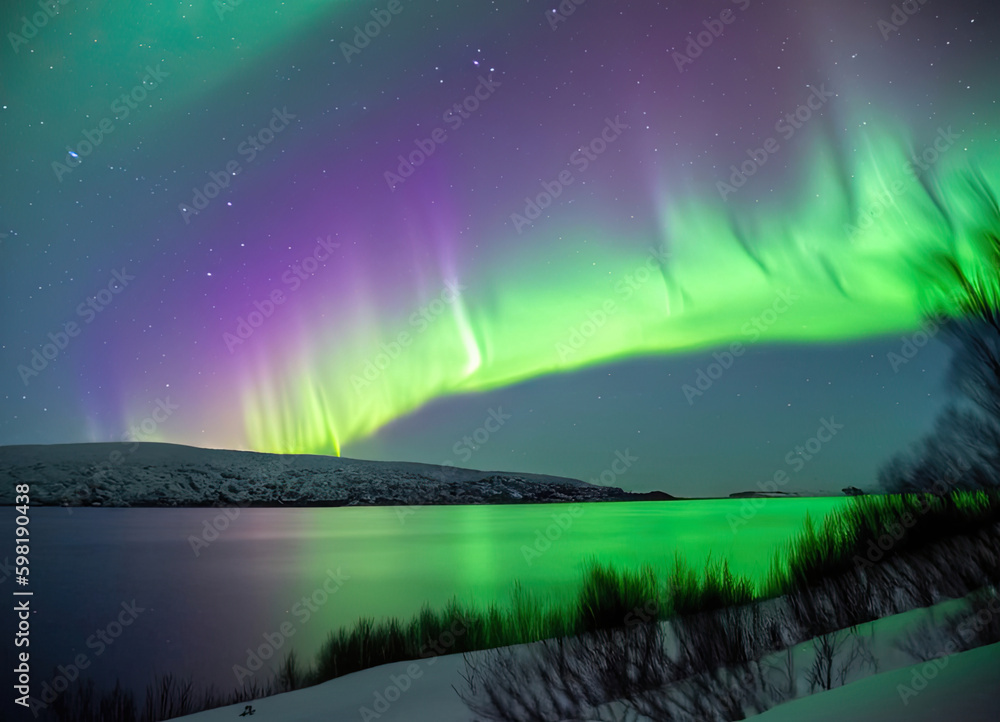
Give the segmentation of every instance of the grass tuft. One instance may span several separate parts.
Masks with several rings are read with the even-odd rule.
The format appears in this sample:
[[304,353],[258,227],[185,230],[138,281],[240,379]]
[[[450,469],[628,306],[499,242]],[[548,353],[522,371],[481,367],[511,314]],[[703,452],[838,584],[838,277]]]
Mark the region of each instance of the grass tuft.
[[972,534],[985,527],[1000,523],[1000,492],[983,490],[972,492],[960,491],[944,495],[916,494],[853,497],[850,504],[829,514],[818,529],[807,514],[803,530],[776,554],[761,596],[777,596],[816,584],[825,579],[839,575],[860,564],[878,562],[888,557],[913,550],[953,536]]

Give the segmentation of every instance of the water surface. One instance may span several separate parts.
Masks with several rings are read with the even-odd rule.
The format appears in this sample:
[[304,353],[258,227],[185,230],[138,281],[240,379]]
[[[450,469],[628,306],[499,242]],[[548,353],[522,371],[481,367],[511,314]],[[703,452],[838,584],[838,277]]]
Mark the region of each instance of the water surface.
[[[698,566],[710,557],[728,559],[733,570],[760,577],[766,571],[775,550],[799,529],[807,511],[817,519],[846,500],[840,498],[755,500],[760,507],[750,514],[749,502],[731,500],[550,505],[285,509],[246,509],[196,555],[191,543],[221,511],[216,509],[37,509],[32,511],[33,659],[41,681],[53,678],[48,671],[83,654],[90,665],[85,672],[103,686],[119,678],[130,688],[143,687],[155,671],[191,675],[229,690],[234,684],[233,664],[246,664],[248,647],[255,648],[285,627],[294,631],[287,641],[310,660],[329,631],[363,616],[410,616],[426,603],[438,608],[453,597],[482,603],[508,599],[513,580],[539,595],[566,595],[576,588],[585,559],[594,558],[622,565],[652,564],[665,569],[678,550]],[[123,602],[143,610],[113,639]],[[339,576],[341,584],[331,580],[322,591],[330,571]],[[733,519],[748,517],[734,532]],[[97,630],[103,630],[110,644],[102,642]]]

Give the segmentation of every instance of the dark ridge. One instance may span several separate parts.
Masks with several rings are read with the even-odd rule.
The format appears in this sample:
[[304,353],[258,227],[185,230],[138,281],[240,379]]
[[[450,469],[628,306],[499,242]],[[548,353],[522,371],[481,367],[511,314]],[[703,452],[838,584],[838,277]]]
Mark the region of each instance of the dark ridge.
[[407,462],[381,462],[317,455],[287,455],[199,448],[180,445],[144,442],[21,446],[0,446],[0,505],[13,505],[16,484],[30,484],[31,504],[38,506],[168,507],[232,506],[249,507],[279,507],[398,506],[542,503],[674,499],[667,494],[635,495],[618,488],[591,484],[575,479],[537,474],[489,471]]

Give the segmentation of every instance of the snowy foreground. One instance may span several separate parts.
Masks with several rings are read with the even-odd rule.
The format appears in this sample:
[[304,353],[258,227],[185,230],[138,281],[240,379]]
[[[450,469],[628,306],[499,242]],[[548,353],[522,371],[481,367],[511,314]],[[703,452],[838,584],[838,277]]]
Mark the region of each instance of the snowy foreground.
[[[895,720],[910,722],[938,722],[942,720],[969,722],[992,722],[996,720],[1000,706],[1000,644],[993,644],[956,655],[879,674],[827,692],[792,701],[774,708],[755,718],[761,722],[885,722]],[[926,686],[904,705],[899,690],[900,686],[913,688],[914,679],[926,679]]]
[[[756,717],[763,722],[842,721],[861,722],[962,720],[966,722],[994,721],[1000,704],[1000,643],[924,663],[912,664],[910,658],[892,646],[899,633],[927,615],[927,610],[914,610],[858,628],[872,640],[872,650],[880,661],[880,673],[849,682],[846,686],[800,698],[775,707]],[[450,655],[431,660],[395,663],[359,672],[309,688],[252,702],[255,722],[369,722],[470,722],[473,717],[454,690],[465,688],[463,655]],[[245,703],[184,717],[185,722],[231,722],[241,716]],[[795,655],[808,655],[809,643],[795,647]],[[800,674],[799,689],[806,690],[808,685]],[[946,602],[939,610],[953,608]],[[901,687],[910,690],[901,695]]]

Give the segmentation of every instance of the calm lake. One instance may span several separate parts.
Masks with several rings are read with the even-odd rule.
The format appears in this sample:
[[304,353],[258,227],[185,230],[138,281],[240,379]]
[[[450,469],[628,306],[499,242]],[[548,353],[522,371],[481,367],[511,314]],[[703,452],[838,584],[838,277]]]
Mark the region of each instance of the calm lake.
[[[256,648],[283,628],[295,630],[286,641],[310,661],[329,631],[363,616],[410,616],[426,603],[439,608],[452,597],[479,602],[508,599],[513,580],[544,596],[565,595],[575,590],[587,557],[628,565],[651,564],[664,569],[678,550],[699,567],[709,556],[728,559],[733,571],[763,575],[776,549],[798,531],[808,511],[816,520],[847,501],[841,498],[755,500],[758,510],[739,500],[588,504],[573,509],[568,505],[331,508],[327,509],[244,509],[216,539],[194,551],[189,537],[200,537],[219,509],[84,509],[38,508],[31,511],[32,668],[35,695],[57,665],[69,666],[81,654],[89,665],[84,674],[107,687],[118,677],[127,688],[142,689],[155,673],[190,675],[228,690],[235,686],[234,664],[246,665],[248,647]],[[732,517],[746,518],[733,532]]]

